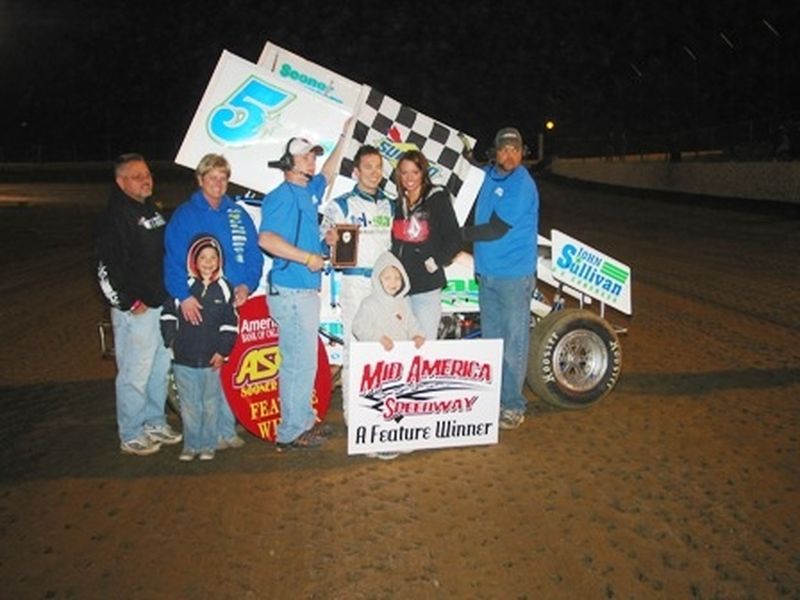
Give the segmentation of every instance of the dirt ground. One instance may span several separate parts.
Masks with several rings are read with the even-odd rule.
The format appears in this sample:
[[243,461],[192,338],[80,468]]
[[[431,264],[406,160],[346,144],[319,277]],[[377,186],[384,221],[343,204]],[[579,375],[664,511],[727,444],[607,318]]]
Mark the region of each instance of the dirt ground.
[[[492,446],[417,452],[389,462],[347,456],[338,391],[328,418],[337,433],[322,449],[279,456],[270,445],[250,437],[242,450],[226,450],[211,463],[178,463],[176,446],[146,458],[121,455],[116,437],[112,362],[100,358],[96,325],[106,314],[95,285],[89,257],[91,226],[108,192],[106,183],[0,184],[0,401],[0,580],[5,598],[315,598],[319,599],[426,598],[534,599],[545,598],[664,598],[727,599],[800,598],[800,286],[800,219],[797,212],[742,206],[729,207],[593,191],[542,181],[542,233],[555,226],[633,266],[635,317],[611,319],[630,328],[623,340],[623,374],[615,392],[591,408],[579,412],[550,409],[532,397],[527,422]],[[190,181],[156,182],[157,196],[178,201],[190,190]]]

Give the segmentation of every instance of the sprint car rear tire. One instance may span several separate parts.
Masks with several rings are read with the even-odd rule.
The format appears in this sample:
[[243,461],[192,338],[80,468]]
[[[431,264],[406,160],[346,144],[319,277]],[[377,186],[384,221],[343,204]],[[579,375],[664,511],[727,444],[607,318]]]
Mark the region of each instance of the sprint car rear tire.
[[526,381],[537,396],[549,404],[568,409],[582,409],[598,401],[612,390],[617,382],[621,371],[622,351],[617,335],[607,322],[592,312],[581,309],[566,309],[551,313],[537,323],[532,331]]

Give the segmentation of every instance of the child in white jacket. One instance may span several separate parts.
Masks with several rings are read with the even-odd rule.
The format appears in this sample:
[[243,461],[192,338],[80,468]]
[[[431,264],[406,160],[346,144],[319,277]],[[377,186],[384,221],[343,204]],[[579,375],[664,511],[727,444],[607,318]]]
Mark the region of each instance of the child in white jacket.
[[394,341],[413,340],[417,349],[425,342],[423,333],[413,314],[407,294],[410,288],[408,276],[400,261],[390,252],[383,252],[376,261],[371,276],[372,292],[361,303],[352,323],[352,333],[358,341],[376,341],[381,343],[385,350],[390,351],[394,346]]
[[[352,333],[357,341],[379,341],[387,352],[393,349],[395,341],[413,341],[416,348],[420,348],[425,340],[422,330],[415,318],[411,309],[410,301],[407,296],[410,286],[408,276],[400,261],[390,252],[383,252],[376,261],[371,276],[372,293],[363,299],[352,322]],[[388,460],[396,458],[400,454],[396,452],[379,452],[367,456]]]

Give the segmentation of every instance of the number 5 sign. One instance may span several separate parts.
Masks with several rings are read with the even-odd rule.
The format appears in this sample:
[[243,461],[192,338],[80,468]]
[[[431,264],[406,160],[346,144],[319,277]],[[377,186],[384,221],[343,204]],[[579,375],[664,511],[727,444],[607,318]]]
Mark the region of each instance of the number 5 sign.
[[271,85],[262,79],[252,76],[222,104],[213,110],[209,117],[208,128],[210,136],[221,144],[231,146],[240,146],[257,141],[264,131],[271,117],[273,121],[281,109],[294,99],[295,95]]
[[[351,111],[343,107],[334,105],[313,93],[300,90],[289,91],[284,83],[266,69],[242,59],[227,51],[223,51],[175,160],[179,164],[194,169],[206,153],[223,154],[232,165],[231,182],[265,194],[284,180],[281,171],[266,168],[267,161],[276,160],[283,154],[287,141],[294,136],[307,137],[320,144],[328,154],[333,148]],[[325,157],[316,162],[320,169]]]

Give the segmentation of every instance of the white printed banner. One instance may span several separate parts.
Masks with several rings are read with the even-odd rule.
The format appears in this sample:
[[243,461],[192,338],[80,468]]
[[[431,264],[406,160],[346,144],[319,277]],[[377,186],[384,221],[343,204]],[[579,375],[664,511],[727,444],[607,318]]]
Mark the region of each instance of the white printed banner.
[[194,169],[205,154],[213,152],[223,154],[232,165],[231,182],[265,194],[284,180],[281,170],[267,167],[267,162],[281,157],[290,138],[296,136],[305,137],[324,147],[325,153],[317,162],[318,170],[333,149],[350,114],[345,107],[332,104],[312,93],[293,90],[270,72],[227,51],[223,51],[175,160],[179,164]]
[[502,363],[502,340],[482,339],[466,341],[427,341],[418,351],[412,342],[396,342],[393,350],[387,353],[379,343],[354,342],[350,352],[348,415],[348,454],[356,454],[491,444],[498,442],[499,399]]
[[318,95],[326,100],[343,106],[352,113],[356,106],[361,90],[361,84],[348,79],[340,75],[268,41],[265,45],[257,63],[277,76],[285,84],[293,88],[305,90]]
[[553,229],[551,233],[552,247],[552,275],[557,280],[629,315],[632,311],[631,300],[631,271],[629,266],[558,230]]

